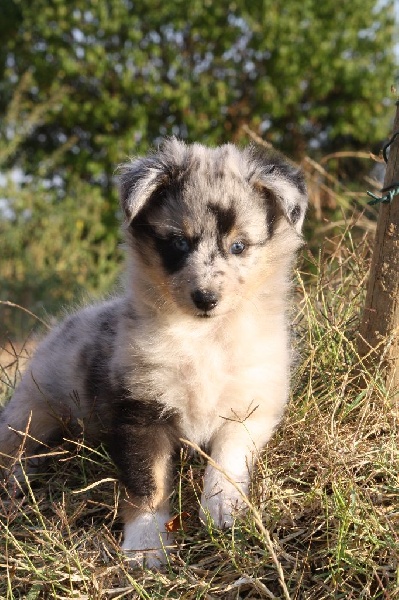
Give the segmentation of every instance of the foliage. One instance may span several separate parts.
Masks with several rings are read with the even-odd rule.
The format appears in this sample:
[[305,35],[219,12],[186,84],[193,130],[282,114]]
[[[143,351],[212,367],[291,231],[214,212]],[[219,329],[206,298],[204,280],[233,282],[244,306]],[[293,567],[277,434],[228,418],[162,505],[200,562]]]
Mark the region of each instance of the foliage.
[[[0,300],[9,300],[42,315],[44,310],[54,313],[67,303],[75,303],[91,293],[108,293],[113,285],[122,256],[113,234],[105,227],[103,218],[106,207],[99,191],[76,179],[74,189],[65,197],[55,198],[55,192],[33,182],[22,191],[10,181],[8,188],[9,193],[14,187],[14,194],[8,197],[7,218],[0,221],[0,233],[2,250],[0,278]],[[25,313],[0,306],[4,334],[15,339],[32,326],[32,320],[27,320]]]
[[[387,133],[387,120],[383,100],[394,70],[392,1],[357,0],[337,6],[332,0],[268,1],[225,0],[217,3],[206,0],[163,2],[156,0],[70,0],[2,0],[0,28],[0,168],[3,175],[0,212],[0,232],[2,244],[0,271],[1,299],[16,302],[37,310],[42,303],[50,313],[85,289],[90,293],[102,292],[116,276],[121,257],[118,250],[117,195],[113,178],[115,167],[129,155],[145,152],[163,136],[174,133],[188,140],[216,143],[227,141],[248,141],[241,126],[248,125],[277,147],[299,157],[313,149],[329,150],[347,145],[367,146]],[[19,328],[6,320],[9,335]]]
[[[43,316],[44,311],[56,312],[67,303],[75,302],[92,293],[104,293],[109,291],[115,280],[122,257],[115,235],[117,225],[115,203],[104,198],[100,188],[92,185],[73,173],[68,182],[68,191],[59,185],[56,177],[49,178],[67,149],[67,145],[47,157],[40,165],[39,177],[27,175],[15,170],[5,170],[1,181],[0,226],[1,251],[0,266],[0,301],[12,302]],[[32,81],[28,73],[23,79],[13,99],[3,123],[4,129],[13,129],[13,137],[10,144],[4,138],[0,139],[0,166],[5,165],[10,157],[57,103],[59,98],[54,97],[47,103],[33,107],[27,95],[27,89]],[[1,325],[0,340],[5,337],[15,339],[27,332],[36,323],[26,313],[0,304]]]
[[[327,241],[319,258],[306,251],[302,269],[308,279],[310,261],[317,269],[305,287],[301,270],[297,275],[297,313],[295,325],[301,357],[295,373],[293,395],[286,417],[265,451],[253,489],[252,505],[247,516],[237,521],[233,530],[222,532],[200,526],[197,515],[204,461],[182,454],[173,502],[176,515],[181,515],[185,531],[178,530],[176,551],[163,571],[131,570],[118,549],[121,533],[116,511],[119,498],[114,469],[104,450],[91,450],[81,444],[58,447],[46,468],[20,497],[15,495],[12,487],[6,487],[0,497],[0,597],[9,600],[20,598],[142,598],[204,599],[271,598],[329,600],[333,598],[357,598],[365,600],[398,599],[399,563],[398,505],[399,499],[398,407],[391,404],[387,391],[383,387],[378,363],[367,373],[356,351],[359,308],[364,301],[362,290],[367,271],[368,237],[355,246],[352,239],[352,222],[347,223],[346,233]],[[15,366],[3,367],[4,395],[13,384]],[[1,363],[19,361],[10,348]],[[364,382],[359,382],[359,368],[363,372]],[[261,511],[261,527],[256,517]]]
[[388,92],[394,72],[393,1],[353,0],[338,7],[334,1],[305,0],[301,3],[283,0],[261,0],[251,3],[241,0],[212,3],[208,0],[177,1],[141,0],[76,0],[66,3],[62,0],[7,0],[14,9],[12,25],[5,34],[3,55],[6,60],[2,90],[6,102],[11,97],[13,85],[29,70],[33,78],[29,94],[34,105],[47,101],[60,86],[68,89],[61,101],[62,110],[55,110],[18,151],[18,161],[25,172],[35,171],[42,160],[72,136],[76,136],[77,142],[62,159],[61,178],[69,179],[68,169],[109,189],[110,175],[117,164],[129,154],[144,151],[161,136],[174,133],[184,138],[214,143],[231,140],[240,136],[240,126],[245,123],[265,134],[269,142],[299,157],[311,143],[332,149],[345,140],[364,145],[385,136],[387,123],[382,101]]

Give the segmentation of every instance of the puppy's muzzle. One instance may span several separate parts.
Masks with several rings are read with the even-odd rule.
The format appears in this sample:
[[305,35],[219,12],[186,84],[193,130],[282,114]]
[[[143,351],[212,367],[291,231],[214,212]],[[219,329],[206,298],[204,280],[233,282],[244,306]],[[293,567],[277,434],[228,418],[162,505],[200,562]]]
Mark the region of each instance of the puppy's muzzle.
[[191,295],[193,302],[197,308],[203,311],[208,312],[214,309],[217,305],[219,301],[219,295],[215,292],[208,290],[204,290],[198,289],[193,291]]

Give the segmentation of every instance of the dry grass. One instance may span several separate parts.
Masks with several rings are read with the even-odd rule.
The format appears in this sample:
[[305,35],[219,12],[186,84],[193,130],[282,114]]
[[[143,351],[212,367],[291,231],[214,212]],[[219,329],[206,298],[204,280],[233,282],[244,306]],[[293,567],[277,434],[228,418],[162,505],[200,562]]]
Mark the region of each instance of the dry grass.
[[[305,251],[302,267],[297,276],[298,313],[295,322],[299,358],[294,376],[292,400],[281,427],[265,451],[253,486],[252,507],[245,518],[227,533],[201,527],[197,515],[204,458],[199,455],[193,463],[182,453],[173,501],[176,515],[181,514],[184,528],[177,533],[177,549],[163,571],[130,570],[118,549],[122,531],[117,517],[118,491],[114,469],[105,451],[86,448],[83,443],[57,449],[47,466],[48,470],[29,485],[27,494],[18,496],[4,488],[0,497],[0,597],[9,600],[18,598],[141,599],[255,599],[268,598],[315,599],[399,599],[399,456],[398,445],[399,415],[382,383],[378,363],[372,372],[366,372],[356,351],[356,336],[364,295],[368,249],[367,234],[355,244],[351,236],[352,229],[349,225],[339,238],[326,242],[324,251],[316,258]],[[4,398],[14,384],[18,358],[2,372]]]

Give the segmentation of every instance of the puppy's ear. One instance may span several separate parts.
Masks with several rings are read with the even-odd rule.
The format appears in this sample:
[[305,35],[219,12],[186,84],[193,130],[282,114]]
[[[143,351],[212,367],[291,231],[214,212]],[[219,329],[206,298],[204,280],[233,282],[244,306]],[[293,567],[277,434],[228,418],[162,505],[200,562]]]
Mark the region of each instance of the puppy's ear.
[[168,179],[168,173],[161,161],[157,159],[157,155],[147,157],[134,159],[118,168],[118,183],[120,198],[120,203],[125,215],[127,221],[130,223],[144,206],[156,190],[167,183]]
[[307,192],[304,177],[301,170],[291,165],[281,154],[264,152],[256,147],[252,146],[248,150],[250,161],[250,172],[248,181],[259,189],[263,189],[265,194],[268,199],[273,198],[275,204],[277,204],[276,213],[282,213],[300,235],[308,202]]
[[185,143],[174,137],[164,139],[157,152],[145,157],[134,159],[120,166],[118,170],[119,176],[119,182],[120,203],[129,224],[134,219],[155,193],[181,178],[187,168],[187,162],[188,152]]

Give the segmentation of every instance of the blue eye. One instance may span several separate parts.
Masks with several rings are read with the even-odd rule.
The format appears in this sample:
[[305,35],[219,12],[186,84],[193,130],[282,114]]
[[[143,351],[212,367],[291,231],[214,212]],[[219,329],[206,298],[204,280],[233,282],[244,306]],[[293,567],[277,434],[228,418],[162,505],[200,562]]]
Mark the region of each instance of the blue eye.
[[236,241],[231,245],[230,250],[231,253],[236,255],[240,254],[244,251],[246,246],[245,245],[244,243],[240,241]]
[[188,253],[190,250],[190,245],[188,240],[184,237],[180,236],[177,236],[172,239],[172,244],[175,249],[182,253]]

